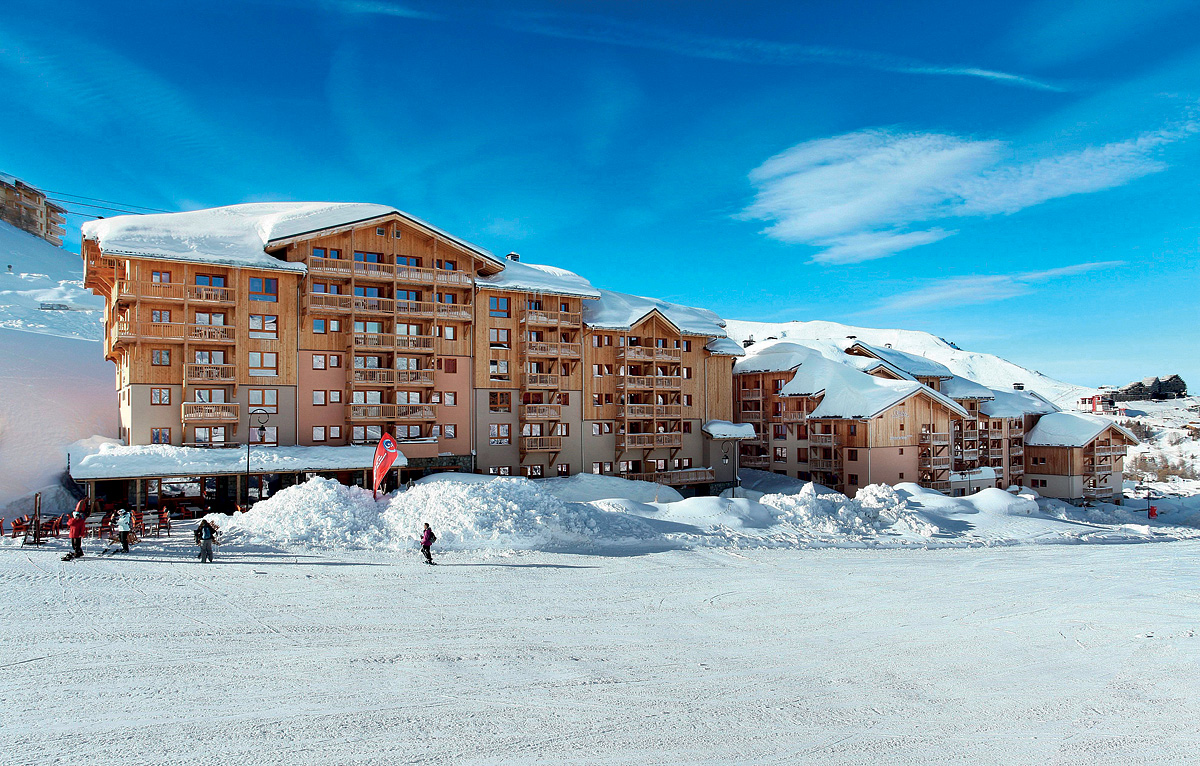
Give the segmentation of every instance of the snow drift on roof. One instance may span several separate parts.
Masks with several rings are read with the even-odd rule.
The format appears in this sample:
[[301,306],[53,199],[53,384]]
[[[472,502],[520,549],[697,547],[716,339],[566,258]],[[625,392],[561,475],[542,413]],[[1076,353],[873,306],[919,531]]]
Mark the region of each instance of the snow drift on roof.
[[600,292],[585,278],[567,270],[551,266],[506,260],[503,271],[491,276],[479,277],[477,281],[482,285],[507,290],[535,292],[542,292],[591,298],[600,298]]
[[702,431],[714,439],[735,439],[754,438],[756,434],[753,425],[748,423],[738,424],[723,420],[710,420],[703,424]]
[[1033,391],[998,390],[992,388],[991,393],[993,397],[992,401],[981,402],[980,412],[988,417],[999,418],[1014,418],[1021,417],[1027,414],[1046,414],[1059,411],[1057,407]]
[[[131,446],[103,444],[94,452],[72,455],[71,476],[77,480],[241,474],[246,472],[246,451],[239,449],[210,449],[164,445],[143,445]],[[372,466],[375,446],[332,447],[328,446],[300,447],[301,446],[257,448],[251,449],[250,464],[251,473],[286,473],[306,471],[365,469]],[[396,460],[395,466],[408,465],[401,453]]]
[[[785,339],[770,339],[754,343],[747,348],[747,359],[735,368],[735,373],[744,372],[766,372],[790,370],[803,360],[796,357],[795,347],[799,346],[816,353],[831,361],[849,366],[864,372],[868,372],[883,367],[901,379],[914,380],[913,376],[887,361],[868,357],[847,355],[844,350],[850,343],[844,340],[814,339]],[[781,348],[773,350],[779,344],[783,344]],[[756,360],[750,358],[761,356]]]
[[585,323],[594,328],[616,330],[628,330],[655,309],[683,333],[713,337],[726,337],[724,320],[713,312],[706,309],[685,306],[655,299],[604,290],[600,290],[600,301],[584,303],[583,312]]
[[267,255],[264,250],[270,242],[325,229],[348,225],[388,215],[395,214],[433,231],[499,264],[491,253],[448,234],[390,206],[366,203],[278,202],[242,204],[180,213],[119,216],[85,223],[82,228],[83,239],[96,240],[104,252],[185,261],[197,261],[229,266],[298,271],[305,271],[304,264],[285,262]]
[[1106,418],[1094,415],[1079,413],[1056,412],[1042,416],[1025,437],[1025,445],[1030,446],[1053,446],[1082,447],[1089,443],[1109,427],[1113,427],[1137,444],[1139,440],[1125,428]]
[[746,373],[783,372],[792,370],[814,355],[819,356],[819,352],[806,345],[789,341],[771,340],[753,344],[745,349],[746,355],[734,364],[734,374]]
[[861,341],[856,341],[847,348],[859,347],[871,354],[876,356],[915,376],[949,378],[953,376],[952,372],[944,365],[931,359],[894,348],[875,346],[870,345]]
[[720,355],[740,357],[745,356],[745,351],[741,344],[729,338],[722,337],[710,339],[704,348],[714,355]]
[[994,398],[994,392],[990,389],[975,382],[959,376],[953,376],[949,379],[942,381],[940,387],[941,392],[954,399],[970,399],[989,400]]

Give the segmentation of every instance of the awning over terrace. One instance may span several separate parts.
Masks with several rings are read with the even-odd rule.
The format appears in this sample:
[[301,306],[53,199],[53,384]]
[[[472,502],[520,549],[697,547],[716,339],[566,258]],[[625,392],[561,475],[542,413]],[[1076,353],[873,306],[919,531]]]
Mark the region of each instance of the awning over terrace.
[[[128,446],[104,444],[91,451],[72,451],[70,476],[78,482],[171,477],[198,477],[338,471],[371,469],[375,448],[371,446],[313,446],[263,447],[251,448],[247,472],[247,452],[243,449],[212,449],[163,445]],[[401,453],[393,467],[406,467],[407,461]]]

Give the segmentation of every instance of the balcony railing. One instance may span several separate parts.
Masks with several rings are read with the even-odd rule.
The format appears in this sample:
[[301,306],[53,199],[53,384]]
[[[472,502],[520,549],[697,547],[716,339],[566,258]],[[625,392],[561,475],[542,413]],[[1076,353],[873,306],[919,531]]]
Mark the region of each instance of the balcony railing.
[[582,323],[580,313],[571,312],[549,311],[526,309],[520,312],[520,322],[524,324],[548,326],[580,327]]
[[398,384],[419,385],[433,385],[435,381],[434,378],[435,374],[435,370],[395,370],[395,379]]
[[1023,456],[1024,452],[1024,445],[1011,445],[1009,449],[1009,455],[1012,457],[1019,457]]
[[375,368],[350,368],[350,378],[352,382],[359,383],[392,384],[396,382],[396,371],[391,369]]
[[456,286],[468,287],[474,284],[472,275],[467,272],[439,269],[435,269],[435,279],[438,284]]
[[761,388],[744,388],[740,390],[740,399],[745,400],[761,400],[763,397],[763,392]]
[[920,437],[920,444],[929,445],[949,445],[951,442],[951,435],[948,433],[934,432],[921,432]]
[[841,459],[835,458],[831,459],[825,458],[810,458],[808,462],[810,470],[819,471],[841,471],[843,463]]
[[435,314],[435,304],[432,302],[419,301],[404,299],[394,301],[396,313],[402,315],[426,317],[433,317]]
[[618,448],[648,448],[677,447],[682,446],[682,433],[649,433],[647,434],[618,434],[616,440]]
[[173,301],[183,301],[185,296],[185,286],[181,283],[171,283],[136,281],[120,281],[117,288],[117,299],[139,299]]
[[380,404],[352,403],[347,405],[347,413],[350,420],[365,420],[369,421],[390,420],[418,420],[422,421],[435,420],[437,416],[437,406],[432,404]]
[[762,421],[767,413],[760,409],[742,409],[740,412],[740,416],[743,421]]
[[472,319],[472,309],[471,305],[459,304],[436,303],[436,313],[439,318],[444,318],[468,321]]
[[673,349],[644,346],[628,346],[617,348],[617,359],[621,360],[638,362],[647,361],[654,361],[679,362],[682,357],[681,349]]
[[222,303],[236,303],[236,294],[231,288],[223,287],[216,287],[196,285],[189,285],[187,288],[187,295],[189,300],[196,301]]
[[1009,472],[1011,476],[1023,475],[1025,471],[1023,464],[1019,463],[1015,463],[1009,466]]
[[1083,470],[1085,474],[1098,476],[1109,475],[1113,473],[1113,466],[1109,464],[1099,463],[1089,463],[1084,465],[1084,469]]
[[234,403],[183,402],[182,407],[182,419],[184,423],[197,422],[236,422],[240,420],[239,405]]
[[395,310],[395,301],[387,298],[364,296],[356,296],[351,296],[354,311],[361,313],[384,314],[392,314]]
[[925,456],[919,458],[919,468],[926,470],[949,470],[951,467],[952,459],[948,456]]
[[964,449],[955,452],[955,458],[964,461],[971,461],[979,459],[979,449]]
[[539,404],[530,404],[528,405],[522,405],[521,411],[522,419],[529,420],[557,420],[561,419],[561,405]]
[[522,344],[523,353],[527,356],[580,359],[582,346],[578,343],[529,341]]
[[344,259],[338,259],[315,257],[309,257],[308,262],[309,274],[327,276],[350,277],[352,273],[351,261]]
[[394,277],[395,272],[395,268],[394,264],[359,261],[355,260],[353,262],[353,273],[356,278],[370,279],[391,281]]
[[235,329],[227,325],[201,324],[188,324],[187,329],[187,336],[189,340],[195,340],[205,342],[234,342],[236,338]]
[[936,481],[923,481],[919,482],[919,485],[925,488],[934,490],[945,493],[951,491],[951,482],[947,481],[938,480]]
[[1127,452],[1127,447],[1123,445],[1101,445],[1097,444],[1094,450],[1094,454],[1098,455],[1117,456],[1124,456]]
[[760,456],[742,456],[739,458],[741,466],[747,468],[764,469],[769,468],[771,461],[771,457],[766,455]]
[[1097,499],[1105,497],[1110,497],[1114,494],[1114,490],[1110,487],[1099,487],[1089,488],[1085,487],[1082,491],[1084,499]]
[[629,404],[618,407],[618,417],[629,419],[674,418],[682,418],[682,405]]
[[648,473],[620,473],[621,478],[634,481],[644,481],[674,486],[681,486],[700,483],[710,483],[715,481],[715,472],[711,469],[686,469]]
[[784,423],[799,422],[805,422],[807,418],[807,413],[800,411],[784,411],[778,415]]
[[224,364],[185,364],[185,380],[190,381],[211,381],[236,382],[236,366]]
[[128,320],[118,320],[116,330],[116,337],[117,341],[132,340],[183,341],[187,332],[187,325],[179,323],[143,322]]
[[520,440],[520,450],[523,452],[556,452],[561,451],[562,445],[562,437],[558,436],[523,436]]
[[523,373],[521,376],[521,387],[529,389],[558,389],[560,381],[559,375],[547,373]]
[[435,283],[435,270],[426,268],[404,265],[394,266],[393,275],[396,281],[412,284],[416,284],[429,285]]
[[322,293],[309,293],[307,297],[309,308],[326,311],[339,312],[349,312],[351,309],[351,296],[346,295]]
[[834,434],[810,432],[809,437],[809,443],[813,446],[837,446],[840,442],[838,435]]

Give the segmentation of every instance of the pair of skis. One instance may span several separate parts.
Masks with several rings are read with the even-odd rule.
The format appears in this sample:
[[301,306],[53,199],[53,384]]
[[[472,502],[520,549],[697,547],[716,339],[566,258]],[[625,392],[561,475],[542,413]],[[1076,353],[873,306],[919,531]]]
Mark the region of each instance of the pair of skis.
[[[107,548],[95,555],[96,558],[115,555],[116,553],[120,552],[120,548]],[[71,561],[84,556],[80,555],[77,555],[73,552],[69,552],[61,557],[61,561]]]

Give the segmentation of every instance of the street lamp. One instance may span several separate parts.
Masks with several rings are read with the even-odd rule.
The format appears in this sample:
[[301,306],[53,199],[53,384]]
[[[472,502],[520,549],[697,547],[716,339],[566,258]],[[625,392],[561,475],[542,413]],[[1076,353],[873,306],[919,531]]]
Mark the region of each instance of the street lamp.
[[[735,472],[735,481],[733,491],[733,497],[737,498],[737,490],[740,486],[740,447],[734,452]],[[723,451],[722,464],[727,466],[730,462],[729,452],[731,443],[736,444],[738,443],[727,440],[723,442]]]
[[[260,444],[265,441],[266,431],[266,425],[270,413],[264,409],[255,409],[248,412],[246,475],[245,506],[249,507],[250,495],[250,461],[252,440],[250,430],[257,430]],[[257,429],[253,427],[257,423]]]

